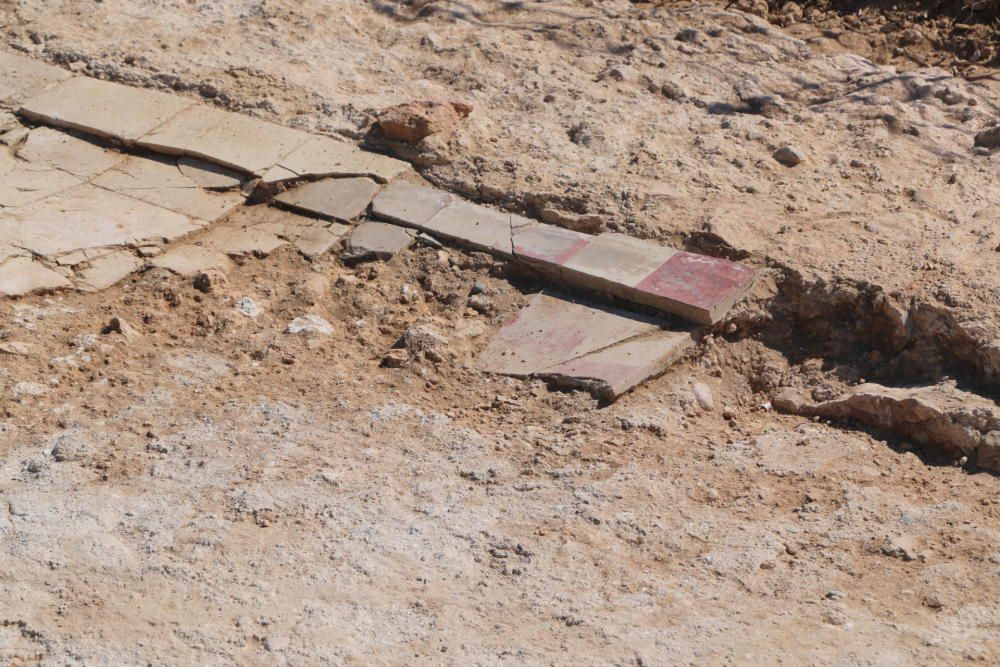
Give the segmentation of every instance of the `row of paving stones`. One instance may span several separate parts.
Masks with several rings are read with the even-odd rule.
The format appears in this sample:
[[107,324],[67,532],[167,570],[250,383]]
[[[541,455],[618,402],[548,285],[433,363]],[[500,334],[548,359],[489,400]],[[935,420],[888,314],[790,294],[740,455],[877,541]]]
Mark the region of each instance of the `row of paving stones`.
[[588,235],[459,200],[442,191],[413,185],[404,181],[394,181],[373,198],[373,215],[472,247],[528,264],[566,284],[607,293],[631,302],[648,306],[704,324],[716,323],[750,287],[755,272],[741,263],[686,252],[616,233]]
[[[331,221],[350,222],[370,212],[378,218],[530,265],[559,282],[607,293],[706,325],[717,322],[748,289],[755,272],[742,264],[677,250],[617,233],[587,235],[460,200],[447,193],[397,179],[410,165],[330,138],[320,137],[163,93],[70,75],[62,70],[14,56],[0,55],[0,62],[19,73],[0,83],[0,97],[7,103],[18,103],[18,113],[32,121],[77,131],[171,157],[148,158],[108,151],[58,132],[33,130],[17,156],[46,173],[42,187],[23,187],[43,177],[32,167],[0,164],[10,176],[0,188],[5,215],[18,223],[0,235],[0,247],[48,256],[131,243],[144,233],[173,239],[226,214],[243,201],[239,188],[250,182],[263,193],[277,192],[272,202]],[[361,233],[377,240],[396,239],[402,247],[408,240],[403,232],[369,226]],[[98,224],[109,209],[116,225]],[[68,224],[67,215],[85,218],[85,224]],[[285,182],[311,180],[284,191]],[[143,229],[131,229],[139,221]]]

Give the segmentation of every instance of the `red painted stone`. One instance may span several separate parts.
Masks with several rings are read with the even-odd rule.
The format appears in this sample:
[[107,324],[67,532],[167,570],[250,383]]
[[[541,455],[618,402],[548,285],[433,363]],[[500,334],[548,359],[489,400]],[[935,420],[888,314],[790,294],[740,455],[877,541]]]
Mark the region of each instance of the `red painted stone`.
[[670,300],[708,310],[731,297],[734,293],[743,289],[752,280],[754,273],[753,269],[735,262],[686,252],[678,252],[636,286],[636,289]]

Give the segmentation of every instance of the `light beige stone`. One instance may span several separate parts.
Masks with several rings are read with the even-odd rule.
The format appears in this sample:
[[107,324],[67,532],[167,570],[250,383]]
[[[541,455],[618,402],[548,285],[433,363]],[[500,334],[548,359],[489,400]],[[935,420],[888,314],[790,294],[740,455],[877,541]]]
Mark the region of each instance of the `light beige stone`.
[[416,231],[392,224],[372,221],[365,221],[358,225],[351,234],[348,244],[347,254],[353,259],[357,260],[369,258],[373,258],[385,260],[410,246],[414,241]]
[[259,175],[271,168],[300,145],[315,138],[302,132],[243,115],[200,105],[186,109],[140,139],[138,145],[162,153],[195,157],[242,172]]
[[415,226],[433,235],[453,240],[463,245],[509,257],[513,257],[513,248],[512,231],[536,224],[533,220],[518,215],[503,212],[461,200],[455,200],[426,222]]
[[19,111],[25,117],[40,123],[75,129],[93,135],[131,143],[167,121],[193,104],[190,100],[177,96],[85,77],[67,79],[53,88],[24,102]]
[[297,237],[294,242],[296,249],[306,257],[310,259],[314,259],[326,253],[349,231],[350,227],[339,223],[334,223],[328,227],[316,225],[305,228]]
[[605,292],[628,299],[632,296],[633,288],[678,251],[670,248],[617,233],[604,233],[595,237],[562,264],[563,276],[575,285]]
[[241,174],[230,169],[195,158],[183,156],[177,160],[177,165],[182,174],[201,187],[214,190],[223,190],[239,188],[245,179]]
[[222,226],[213,229],[198,239],[199,243],[223,252],[231,256],[238,256],[250,254],[266,256],[287,242],[272,233],[255,227]]
[[376,195],[372,202],[372,214],[381,219],[409,226],[418,226],[423,225],[453,200],[453,196],[446,192],[433,188],[414,185],[401,180],[392,182]]
[[125,251],[115,251],[99,257],[91,261],[88,267],[77,272],[78,282],[82,287],[94,290],[102,290],[115,284],[138,270],[143,266],[143,262],[131,252]]
[[209,192],[200,187],[180,170],[172,158],[148,158],[132,156],[116,167],[96,177],[93,181],[95,185],[207,222],[215,221],[242,203],[245,198],[238,192]]
[[47,291],[60,288],[70,287],[71,283],[66,278],[29,257],[14,257],[0,265],[0,294],[11,296],[21,296],[38,291]]
[[26,57],[5,52],[0,52],[0,105],[13,108],[28,98],[41,93],[62,81],[71,78],[71,73],[63,69]]
[[308,176],[369,176],[383,183],[388,182],[410,169],[410,164],[396,159],[365,151],[352,144],[327,137],[313,136],[301,145],[265,173],[262,178],[263,183],[270,184],[290,179]]
[[153,265],[183,276],[190,276],[211,269],[227,272],[232,269],[232,263],[224,253],[209,247],[187,244],[172,249],[150,261]]
[[[69,190],[84,183],[81,179],[67,172],[18,160],[5,151],[0,151],[0,207],[13,208],[25,206],[62,192]],[[13,216],[13,212],[4,212],[3,215],[8,218]],[[4,228],[0,227],[0,237]]]
[[25,142],[17,148],[16,153],[18,157],[36,167],[61,170],[82,179],[87,179],[115,166],[123,160],[123,155],[90,142],[51,128],[39,127],[30,131]]
[[355,220],[364,214],[373,197],[378,190],[378,186],[371,178],[346,178],[328,179],[304,184],[280,194],[273,198],[275,202],[330,219],[348,222]]
[[22,247],[41,255],[54,255],[80,249],[142,244],[143,242],[177,238],[200,228],[186,216],[88,184],[85,184],[14,211],[14,223],[0,225],[0,242]]

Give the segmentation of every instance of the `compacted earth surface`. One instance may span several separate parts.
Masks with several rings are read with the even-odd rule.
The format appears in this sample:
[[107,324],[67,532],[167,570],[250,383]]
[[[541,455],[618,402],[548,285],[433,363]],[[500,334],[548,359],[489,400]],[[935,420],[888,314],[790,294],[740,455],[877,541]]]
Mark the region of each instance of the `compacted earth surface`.
[[[897,47],[851,31],[873,21],[799,24],[795,10],[741,3],[390,1],[54,2],[0,2],[1,48],[84,76],[155,90],[319,135],[330,135],[414,165],[407,178],[494,208],[585,233],[615,232],[752,266],[758,274],[748,294],[665,373],[612,402],[580,390],[482,372],[479,357],[498,333],[540,290],[604,299],[495,256],[425,239],[386,260],[287,244],[231,248],[224,264],[191,277],[155,258],[163,249],[126,248],[135,271],[113,286],[90,290],[81,277],[0,303],[0,660],[15,665],[172,664],[996,664],[1000,655],[1000,91],[985,37],[978,58],[927,38],[927,25],[886,26],[917,31]],[[41,131],[5,109],[4,163],[16,164]],[[275,211],[266,202],[241,207],[219,226]],[[18,181],[1,192],[15,198],[37,186]],[[28,248],[17,261],[40,267],[40,251]]]

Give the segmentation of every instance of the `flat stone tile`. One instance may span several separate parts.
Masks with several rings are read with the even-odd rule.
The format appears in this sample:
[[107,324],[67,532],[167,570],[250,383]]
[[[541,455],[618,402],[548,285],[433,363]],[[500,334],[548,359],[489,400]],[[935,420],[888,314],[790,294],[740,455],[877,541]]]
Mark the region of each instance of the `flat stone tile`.
[[513,235],[515,259],[538,265],[542,268],[558,268],[595,237],[552,225],[538,224],[523,229]]
[[77,272],[77,280],[79,285],[89,290],[102,290],[115,284],[142,268],[143,262],[131,251],[114,251],[91,260],[88,267]]
[[172,249],[165,253],[152,259],[151,264],[157,267],[165,269],[182,276],[191,276],[209,269],[216,269],[225,273],[232,269],[232,263],[224,252],[208,247],[186,244]]
[[[0,150],[0,207],[13,209],[34,203],[61,192],[67,191],[82,184],[83,180],[67,172],[18,160],[5,151]],[[11,212],[5,214],[10,216],[15,215]]]
[[388,223],[369,221],[365,221],[358,225],[352,232],[348,242],[347,255],[352,259],[357,260],[371,258],[386,260],[410,246],[414,241],[414,235],[418,232]]
[[40,127],[30,131],[24,143],[17,148],[16,153],[18,157],[36,168],[57,169],[68,173],[81,179],[88,179],[119,164],[124,159],[122,154],[52,128]]
[[479,358],[477,364],[481,370],[516,376],[529,376],[634,337],[659,331],[661,327],[655,320],[629,313],[573,301],[545,294],[537,294],[517,316],[497,333]]
[[259,256],[266,256],[287,242],[269,231],[253,227],[220,226],[213,229],[198,239],[199,243],[223,252],[231,256],[239,256],[251,254]]
[[314,259],[327,253],[337,244],[350,229],[347,225],[343,225],[339,223],[334,223],[329,226],[312,225],[302,230],[295,238],[294,245],[301,254],[310,259]]
[[143,244],[142,242],[176,238],[201,228],[186,216],[88,184],[84,184],[14,211],[16,224],[0,224],[0,243],[7,243],[29,249],[40,255],[54,255],[81,249]]
[[508,257],[512,257],[512,231],[536,224],[533,220],[513,214],[506,213],[460,200],[455,200],[423,224],[413,225],[433,235],[444,237],[473,248],[488,251]]
[[60,82],[71,78],[72,74],[68,71],[31,58],[0,51],[0,105],[10,108],[15,108],[26,99],[44,92]]
[[247,116],[196,104],[174,116],[167,122],[142,136],[137,145],[162,153],[194,157],[243,172],[258,175],[263,174],[299,146],[316,138],[305,133]]
[[383,183],[388,182],[411,168],[407,162],[362,150],[353,144],[327,137],[312,135],[309,140],[284,157],[261,177],[264,183],[270,184],[294,178],[309,176],[369,176]]
[[372,203],[372,214],[381,219],[411,226],[420,226],[425,224],[454,199],[451,194],[437,189],[419,186],[398,180],[392,182],[376,195]]
[[236,189],[241,187],[245,179],[240,173],[196,158],[183,156],[177,159],[177,165],[181,172],[194,183],[205,189],[218,190]]
[[29,257],[14,257],[0,265],[0,294],[11,296],[22,296],[37,291],[46,291],[60,288],[71,287],[71,283],[62,275],[48,268]]
[[317,181],[304,184],[280,194],[273,198],[275,202],[330,219],[348,222],[355,220],[365,213],[379,186],[369,178],[338,178]]
[[751,268],[735,262],[687,252],[678,252],[637,285],[633,297],[634,301],[680,315],[704,324],[712,324],[724,317],[736,300],[743,296],[751,286],[755,273]]
[[209,192],[200,187],[179,169],[174,159],[157,157],[147,158],[132,156],[114,168],[98,176],[92,181],[95,185],[207,222],[215,221],[242,203],[245,199],[240,192]]
[[575,285],[609,293],[629,300],[632,288],[679,251],[654,243],[615,233],[604,233],[592,238],[585,246],[575,251],[562,265],[563,278]]
[[658,331],[653,333],[628,340],[543,370],[535,375],[562,385],[586,388],[599,398],[613,400],[648,380],[660,375],[681,358],[696,343],[690,331]]
[[178,96],[85,77],[67,79],[53,88],[24,102],[18,111],[24,116],[39,123],[75,129],[100,137],[113,138],[130,144],[192,105],[191,101]]

